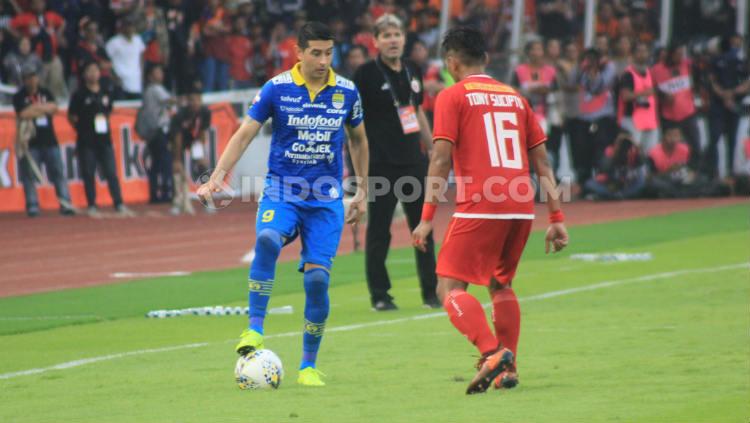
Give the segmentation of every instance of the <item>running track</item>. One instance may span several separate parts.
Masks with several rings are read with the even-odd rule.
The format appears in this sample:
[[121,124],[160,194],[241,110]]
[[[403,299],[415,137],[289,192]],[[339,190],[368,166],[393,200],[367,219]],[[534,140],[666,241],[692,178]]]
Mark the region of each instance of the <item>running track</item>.
[[[0,297],[120,282],[128,279],[115,279],[112,274],[118,272],[141,272],[202,271],[246,266],[240,260],[252,247],[254,240],[254,220],[256,203],[236,203],[216,214],[173,217],[168,215],[166,206],[135,206],[138,217],[96,219],[80,216],[69,218],[62,217],[53,212],[45,212],[40,218],[30,219],[21,213],[0,214]],[[582,201],[563,205],[568,225],[587,224],[666,214],[679,211],[748,202],[742,198],[640,201],[597,203]],[[392,229],[394,247],[409,246],[410,236],[404,219],[394,222]],[[437,237],[441,240],[453,206],[442,206],[436,218]],[[344,254],[353,251],[352,231],[347,227],[344,231],[339,252]],[[282,250],[281,260],[293,260],[299,253],[299,241]],[[538,204],[535,230],[546,226],[546,206]],[[359,230],[360,240],[364,240],[364,226]]]

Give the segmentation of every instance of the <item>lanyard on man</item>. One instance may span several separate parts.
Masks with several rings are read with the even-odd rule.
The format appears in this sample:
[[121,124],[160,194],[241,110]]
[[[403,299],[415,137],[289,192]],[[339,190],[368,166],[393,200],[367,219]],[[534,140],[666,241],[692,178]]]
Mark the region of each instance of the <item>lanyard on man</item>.
[[374,61],[382,74],[387,84],[402,127],[403,133],[408,134],[416,133],[420,131],[420,126],[417,118],[414,97],[414,90],[412,87],[412,76],[406,63],[402,63],[409,85],[409,100],[408,105],[402,106],[399,100],[395,85],[382,65],[380,56]]

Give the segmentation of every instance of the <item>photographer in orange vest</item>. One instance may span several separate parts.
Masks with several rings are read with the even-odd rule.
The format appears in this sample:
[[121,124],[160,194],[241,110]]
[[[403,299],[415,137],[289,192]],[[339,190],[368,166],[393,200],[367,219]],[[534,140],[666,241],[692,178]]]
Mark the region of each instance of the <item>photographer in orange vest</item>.
[[638,42],[635,47],[633,64],[627,67],[620,80],[617,114],[619,125],[632,134],[635,144],[644,152],[648,152],[658,141],[658,129],[656,99],[654,86],[648,66],[648,62],[651,50],[648,44],[644,42]]
[[658,110],[662,128],[675,127],[679,128],[690,149],[690,156],[687,164],[688,168],[694,171],[698,170],[701,160],[701,149],[694,98],[693,85],[690,69],[690,62],[685,56],[685,49],[683,45],[673,44],[666,48],[664,60],[658,63],[651,69],[652,79],[657,91],[658,99]]
[[[545,56],[544,45],[541,40],[534,40],[527,43],[525,51],[528,61],[517,66],[512,77],[511,85],[517,88],[522,95],[527,98],[541,127],[548,135],[547,148],[552,154],[556,162],[560,144],[561,132],[559,118],[552,121],[552,115],[551,110],[555,102],[555,94],[558,89],[556,68],[549,64],[545,63]],[[550,130],[554,123],[555,131]],[[557,163],[553,163],[554,167]]]

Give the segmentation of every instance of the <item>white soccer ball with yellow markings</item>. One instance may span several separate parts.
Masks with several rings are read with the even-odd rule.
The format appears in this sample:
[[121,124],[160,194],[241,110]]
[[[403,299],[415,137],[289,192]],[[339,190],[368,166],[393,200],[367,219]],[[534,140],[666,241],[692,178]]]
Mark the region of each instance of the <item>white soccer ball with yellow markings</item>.
[[280,385],[283,378],[283,369],[281,361],[277,355],[270,350],[266,349],[257,350],[240,357],[237,361],[235,368],[235,379],[239,387],[244,390],[251,389],[277,389]]

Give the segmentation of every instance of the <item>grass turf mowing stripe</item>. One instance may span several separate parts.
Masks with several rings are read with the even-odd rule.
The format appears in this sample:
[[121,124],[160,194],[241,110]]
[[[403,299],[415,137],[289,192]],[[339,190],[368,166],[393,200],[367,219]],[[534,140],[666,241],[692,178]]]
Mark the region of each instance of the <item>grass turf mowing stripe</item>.
[[[644,282],[693,274],[707,273],[750,268],[750,263],[739,263],[729,265],[664,272],[617,280],[605,281],[562,290],[553,291],[519,298],[520,302],[536,301],[623,285],[640,282]],[[63,370],[104,361],[117,359],[130,356],[167,352],[185,349],[193,349],[207,346],[211,344],[205,342],[157,348],[138,350],[70,361],[43,368],[36,368],[2,374],[0,374],[0,380],[44,373],[54,370]],[[427,319],[442,316],[445,312],[435,312],[408,317],[339,326],[327,329],[328,333],[342,332]],[[294,336],[300,335],[298,331],[265,336],[269,339]],[[235,340],[228,340],[224,342],[235,342]]]

